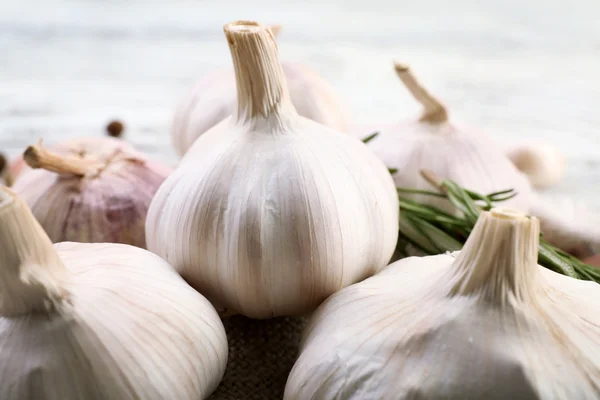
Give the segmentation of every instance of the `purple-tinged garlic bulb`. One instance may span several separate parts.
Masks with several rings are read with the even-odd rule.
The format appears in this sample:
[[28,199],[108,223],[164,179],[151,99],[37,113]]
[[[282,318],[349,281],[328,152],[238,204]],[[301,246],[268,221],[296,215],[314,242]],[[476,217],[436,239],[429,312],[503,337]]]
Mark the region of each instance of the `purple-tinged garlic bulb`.
[[170,172],[170,168],[149,160],[130,145],[120,140],[109,138],[87,138],[73,141],[54,147],[56,152],[45,149],[41,143],[28,147],[22,156],[31,169],[26,169],[20,176],[13,189],[31,208],[33,213],[54,243],[68,241],[90,243],[107,242],[129,244],[145,249],[145,219],[150,202],[155,192]]

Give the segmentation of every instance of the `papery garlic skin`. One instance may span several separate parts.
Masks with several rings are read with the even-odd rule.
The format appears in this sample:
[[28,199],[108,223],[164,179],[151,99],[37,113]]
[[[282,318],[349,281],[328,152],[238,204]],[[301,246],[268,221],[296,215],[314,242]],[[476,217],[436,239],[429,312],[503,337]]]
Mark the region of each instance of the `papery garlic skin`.
[[394,251],[398,232],[398,200],[393,181],[386,168],[359,140],[332,130],[297,114],[290,100],[272,36],[265,28],[255,23],[240,22],[225,26],[237,74],[239,106],[235,115],[219,124],[197,140],[175,171],[159,189],[150,207],[146,228],[148,248],[168,261],[219,309],[259,319],[280,316],[300,315],[313,309],[328,296],[343,287],[372,275],[385,265]]
[[[171,130],[172,140],[175,148],[179,155],[183,156],[198,137],[234,113],[237,104],[235,71],[227,69],[214,71],[208,74],[192,88],[192,89],[179,103],[176,110]],[[300,115],[339,131],[345,131],[349,125],[350,111],[333,86],[322,77],[319,73],[309,66],[297,63],[282,63],[283,71],[287,80],[292,102]]]
[[146,159],[130,145],[120,140],[109,138],[88,138],[73,141],[53,147],[57,154],[67,157],[74,157],[94,165],[99,164],[102,170],[85,177],[68,173],[58,174],[51,170],[27,168],[17,180],[13,188],[32,209],[34,214],[53,242],[71,241],[93,243],[110,242],[128,244],[145,248],[145,218],[152,198],[160,185],[170,172],[170,168]]
[[462,251],[451,255],[407,258],[391,265],[374,277],[344,289],[327,299],[314,314],[305,333],[300,355],[288,379],[285,400],[328,399],[432,399],[597,399],[600,395],[600,287],[595,283],[575,280],[536,265],[540,226],[537,220],[509,210],[493,210],[483,213]]
[[53,246],[22,201],[5,189],[0,189],[0,286],[0,397],[4,400],[38,399],[59,400],[123,400],[206,399],[214,390],[223,376],[228,352],[224,328],[217,313],[208,301],[185,283],[167,263],[147,251],[128,245],[63,243]]
[[530,142],[517,144],[508,150],[506,154],[516,167],[527,176],[531,184],[537,188],[546,188],[555,185],[561,181],[564,176],[566,160],[563,154],[555,147],[547,143],[541,142]]
[[[420,175],[421,170],[426,169],[443,179],[449,179],[468,189],[485,194],[513,188],[520,194],[502,204],[528,212],[531,203],[532,189],[527,179],[511,162],[503,153],[498,144],[480,132],[472,131],[449,122],[446,108],[422,88],[404,64],[396,64],[397,73],[414,95],[424,106],[424,113],[419,119],[411,121],[402,121],[395,125],[383,127],[377,136],[367,143],[369,147],[387,166],[399,170],[393,176],[397,187],[431,190],[431,186]],[[407,197],[423,203],[437,206],[449,212],[455,212],[454,208],[444,199],[415,194],[402,194]]]

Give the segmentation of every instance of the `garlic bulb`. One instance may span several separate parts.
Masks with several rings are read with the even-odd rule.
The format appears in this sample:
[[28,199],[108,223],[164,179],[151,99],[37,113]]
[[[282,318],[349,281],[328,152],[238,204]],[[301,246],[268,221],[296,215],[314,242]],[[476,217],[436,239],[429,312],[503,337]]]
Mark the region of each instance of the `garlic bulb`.
[[590,206],[570,196],[569,197],[548,199],[538,199],[532,206],[531,213],[540,219],[544,239],[563,250],[579,258],[585,258],[600,252],[600,215],[589,208]]
[[[532,190],[525,176],[520,173],[494,142],[480,132],[473,132],[460,128],[449,122],[447,109],[417,82],[407,66],[396,63],[395,67],[399,77],[412,94],[425,107],[422,116],[416,121],[403,121],[394,126],[381,129],[378,135],[367,144],[380,157],[387,166],[399,170],[393,175],[396,186],[429,190],[428,183],[419,175],[422,169],[429,169],[442,179],[450,179],[468,189],[485,194],[508,189],[514,189],[520,194],[505,204],[528,212],[531,201]],[[453,210],[446,200],[420,195],[410,195],[413,199],[428,204],[433,204],[452,213]]]
[[[180,155],[184,155],[198,137],[220,122],[234,113],[237,104],[236,91],[236,79],[234,71],[229,69],[224,69],[211,72],[204,76],[180,102],[175,114],[171,131],[172,138],[175,148]],[[313,69],[307,65],[287,62],[281,64],[287,81],[292,103],[300,115],[337,130],[345,131],[348,125],[350,114],[345,103],[341,99],[332,85],[323,78]],[[270,28],[275,35],[279,32],[280,26]]]
[[20,175],[13,188],[32,209],[34,214],[53,242],[71,241],[80,242],[108,242],[129,244],[145,248],[145,219],[151,199],[170,171],[167,167],[147,160],[131,146],[120,140],[109,138],[87,138],[72,141],[56,147],[57,152],[53,153],[39,145],[31,146],[24,152],[24,158],[33,169],[28,169]]
[[191,400],[207,398],[217,386],[224,372],[227,356],[227,345],[224,328],[216,312],[209,302],[185,283],[165,261],[147,251],[127,245],[62,243],[53,245],[24,203],[8,189],[0,188],[0,368],[0,398],[4,400],[38,399],[57,400],[157,400],[162,399]]
[[199,138],[175,171],[160,187],[149,209],[146,228],[148,248],[168,261],[194,286],[219,308],[224,308],[228,314],[238,313],[256,319],[303,314],[312,310],[324,299],[341,288],[374,274],[386,264],[394,250],[398,232],[398,197],[392,179],[383,163],[358,140],[298,115],[291,100],[273,36],[268,29],[254,22],[241,21],[226,25],[224,29],[230,48],[236,73],[238,100],[236,113]]
[[287,380],[285,400],[316,399],[431,399],[600,399],[600,286],[595,283],[572,279],[538,266],[539,222],[509,209],[494,209],[481,215],[463,250],[457,254],[405,259],[391,265],[374,277],[345,289],[327,299],[314,314],[305,334],[300,356]]
[[565,169],[565,157],[556,147],[544,142],[529,142],[519,144],[510,148],[506,154],[516,167],[527,176],[530,182],[534,187],[541,188],[546,188],[555,185],[563,178]]

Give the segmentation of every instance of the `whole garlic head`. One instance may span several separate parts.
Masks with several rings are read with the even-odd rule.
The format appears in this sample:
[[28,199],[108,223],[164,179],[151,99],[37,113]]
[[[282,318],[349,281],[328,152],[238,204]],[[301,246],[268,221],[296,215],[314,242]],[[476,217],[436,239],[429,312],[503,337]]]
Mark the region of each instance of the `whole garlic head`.
[[508,149],[507,155],[516,167],[527,176],[531,184],[537,188],[546,188],[555,185],[561,181],[564,175],[566,161],[564,155],[555,147],[548,143],[539,141],[533,142],[521,143]]
[[[180,102],[176,110],[171,131],[172,140],[176,150],[182,157],[198,137],[234,113],[237,105],[235,72],[230,69],[213,71],[204,76]],[[345,131],[351,114],[333,86],[328,82],[316,71],[307,65],[296,63],[281,63],[287,81],[291,100],[299,114],[314,121],[340,131]],[[270,28],[274,35],[279,32],[280,26]]]
[[120,140],[105,137],[75,140],[54,147],[56,153],[47,150],[40,144],[28,147],[24,154],[24,158],[31,168],[26,169],[18,178],[13,188],[32,209],[34,214],[53,242],[73,241],[78,242],[108,242],[129,244],[145,248],[145,219],[151,199],[170,171],[168,167],[148,160],[130,145]]
[[378,275],[340,291],[326,300],[314,314],[306,332],[299,357],[288,379],[285,400],[316,399],[431,399],[596,399],[600,397],[600,286],[595,283],[576,280],[538,266],[539,222],[513,210],[494,209],[481,215],[463,250],[457,254],[405,259],[391,265]]
[[191,400],[207,398],[216,388],[224,373],[228,350],[224,328],[217,313],[208,301],[186,284],[166,262],[147,251],[127,245],[62,243],[53,245],[24,203],[6,188],[0,188],[0,395],[3,400],[39,399],[56,400],[102,400],[115,399],[132,400],[187,399]]
[[279,60],[274,37],[268,29],[254,22],[240,21],[226,25],[224,29],[231,51],[236,73],[238,97],[236,113],[199,138],[175,171],[160,187],[149,209],[146,228],[148,248],[168,261],[194,286],[220,309],[258,319],[302,314],[312,310],[327,297],[341,288],[376,273],[390,260],[397,240],[399,203],[395,187],[385,165],[358,140],[298,115],[294,107]]
[[[449,122],[447,109],[418,83],[406,65],[396,63],[395,68],[398,75],[413,95],[424,107],[423,115],[417,120],[400,122],[396,125],[382,129],[368,144],[372,151],[380,157],[387,166],[398,170],[393,176],[397,187],[431,190],[429,186],[419,173],[423,169],[429,169],[442,179],[450,179],[468,189],[485,194],[508,189],[514,189],[520,194],[504,204],[528,212],[531,201],[532,190],[526,177],[520,173],[494,142],[480,132],[473,132],[460,128]],[[445,199],[415,194],[406,196],[426,204],[431,204],[451,212],[455,211]]]

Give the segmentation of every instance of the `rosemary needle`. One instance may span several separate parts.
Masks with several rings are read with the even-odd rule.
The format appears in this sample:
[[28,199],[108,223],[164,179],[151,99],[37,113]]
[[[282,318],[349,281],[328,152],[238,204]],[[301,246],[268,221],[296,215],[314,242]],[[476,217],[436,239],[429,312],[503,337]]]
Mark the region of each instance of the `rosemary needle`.
[[[448,180],[438,180],[430,171],[422,171],[422,175],[439,190],[433,191],[398,188],[400,203],[400,243],[409,244],[425,255],[431,255],[460,250],[468,237],[482,211],[488,211],[499,203],[518,195],[515,191],[510,189],[484,195],[463,188],[455,182]],[[592,281],[600,283],[600,269],[584,263],[575,257],[551,245],[540,238],[538,261],[540,265],[554,271],[573,278]],[[455,215],[450,214],[436,207],[422,204],[402,196],[409,193],[439,197],[444,197],[460,212]]]

